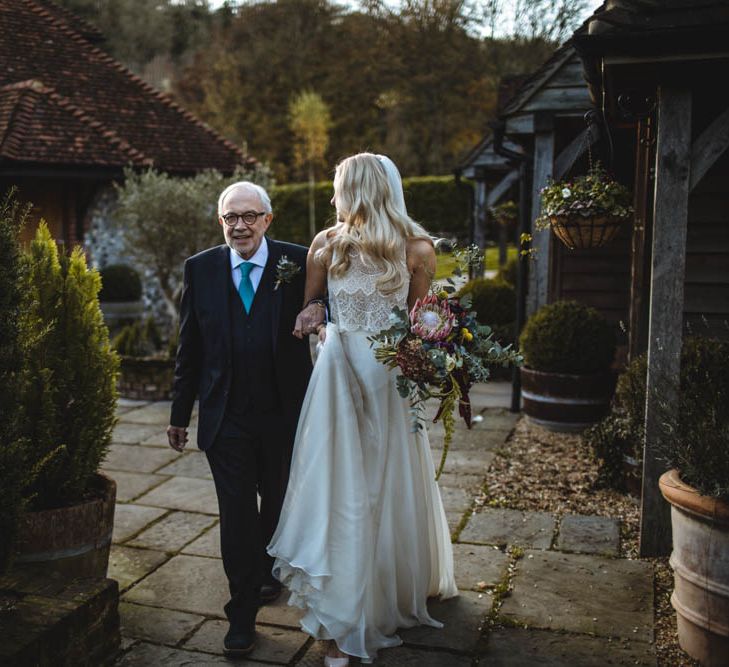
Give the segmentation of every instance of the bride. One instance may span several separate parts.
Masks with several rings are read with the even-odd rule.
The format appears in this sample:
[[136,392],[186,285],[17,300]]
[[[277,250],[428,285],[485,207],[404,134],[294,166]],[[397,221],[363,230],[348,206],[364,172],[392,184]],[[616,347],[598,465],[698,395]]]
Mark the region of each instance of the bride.
[[[376,360],[367,337],[388,326],[388,317],[394,307],[411,308],[417,298],[426,296],[435,269],[435,252],[426,231],[407,216],[400,176],[394,163],[386,156],[363,153],[345,159],[336,168],[333,197],[338,223],[315,236],[307,260],[306,303],[328,296],[332,322],[318,327],[321,348],[303,405],[297,431],[289,481],[280,521],[267,551],[275,558],[273,573],[291,592],[289,603],[306,609],[300,627],[317,640],[330,640],[324,665],[344,667],[352,655],[370,664],[379,650],[401,644],[395,630],[421,624],[443,627],[427,613],[428,596],[457,596],[449,531],[437,484],[426,430],[413,428],[408,402],[396,392],[395,373]],[[297,323],[296,335],[307,333],[301,318]]]

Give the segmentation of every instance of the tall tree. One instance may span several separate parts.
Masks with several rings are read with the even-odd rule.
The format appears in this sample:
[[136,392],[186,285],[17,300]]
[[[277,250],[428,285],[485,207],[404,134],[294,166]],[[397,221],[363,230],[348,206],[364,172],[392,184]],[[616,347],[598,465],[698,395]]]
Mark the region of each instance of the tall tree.
[[294,148],[294,158],[296,164],[306,168],[309,194],[308,199],[310,237],[313,239],[316,233],[315,191],[316,170],[324,161],[329,139],[329,130],[331,126],[331,118],[328,106],[318,94],[312,91],[302,91],[291,100],[289,107],[289,119],[291,130],[295,137]]

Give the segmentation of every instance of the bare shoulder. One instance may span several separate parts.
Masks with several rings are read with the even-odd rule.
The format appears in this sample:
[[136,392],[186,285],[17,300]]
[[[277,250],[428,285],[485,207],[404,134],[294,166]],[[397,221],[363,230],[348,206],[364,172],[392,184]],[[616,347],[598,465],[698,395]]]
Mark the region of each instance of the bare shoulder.
[[322,248],[326,245],[328,237],[329,229],[324,229],[317,233],[312,241],[310,248],[310,251],[316,251]]
[[428,239],[420,237],[415,238],[411,238],[407,240],[406,253],[408,267],[411,273],[424,269],[430,273],[434,273],[436,260],[434,247],[432,242]]

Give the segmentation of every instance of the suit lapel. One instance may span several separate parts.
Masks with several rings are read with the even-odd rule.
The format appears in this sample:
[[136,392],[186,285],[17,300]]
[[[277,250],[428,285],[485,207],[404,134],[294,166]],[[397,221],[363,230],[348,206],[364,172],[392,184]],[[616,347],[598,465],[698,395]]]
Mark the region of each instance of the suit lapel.
[[224,348],[226,360],[231,360],[232,336],[229,299],[230,289],[230,284],[232,280],[230,258],[230,251],[228,245],[221,245],[219,256],[216,260],[215,272],[213,276],[213,298],[216,300],[215,305],[215,310],[218,314],[220,325],[219,331],[223,332]]
[[[267,289],[273,289],[272,302],[272,315],[271,319],[272,331],[272,348],[275,354],[277,343],[282,304],[284,285],[280,285],[277,290],[272,288],[275,283],[275,275],[276,267],[281,256],[281,248],[277,242],[266,237],[269,250],[269,255],[265,271],[268,275],[265,281]],[[259,287],[264,285],[263,278]]]

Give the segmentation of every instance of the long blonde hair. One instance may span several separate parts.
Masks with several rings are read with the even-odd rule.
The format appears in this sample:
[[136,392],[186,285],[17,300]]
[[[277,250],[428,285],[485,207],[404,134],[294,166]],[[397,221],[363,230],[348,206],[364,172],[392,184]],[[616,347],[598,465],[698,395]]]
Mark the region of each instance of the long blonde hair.
[[396,167],[388,157],[370,153],[362,153],[343,159],[336,168],[334,182],[334,199],[337,212],[338,223],[328,231],[326,245],[317,252],[316,258],[329,266],[329,270],[335,278],[345,273],[349,267],[351,254],[359,253],[381,269],[383,274],[377,279],[377,287],[385,294],[396,292],[403,286],[405,279],[401,267],[401,261],[405,254],[406,241],[410,238],[423,238],[430,241],[430,237],[424,228],[409,217],[405,208],[400,177]]

